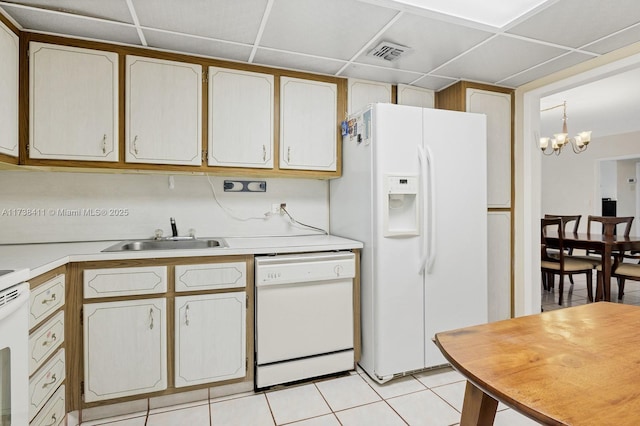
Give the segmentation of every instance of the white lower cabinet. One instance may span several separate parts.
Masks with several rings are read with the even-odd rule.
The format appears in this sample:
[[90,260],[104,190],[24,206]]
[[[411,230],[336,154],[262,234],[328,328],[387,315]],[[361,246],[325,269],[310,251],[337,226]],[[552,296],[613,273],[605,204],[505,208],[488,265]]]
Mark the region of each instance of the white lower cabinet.
[[175,297],[175,386],[180,387],[244,377],[246,373],[246,291],[213,294]]
[[84,340],[84,364],[85,402],[97,401],[163,390],[167,388],[166,299],[162,298],[85,304],[83,308]]

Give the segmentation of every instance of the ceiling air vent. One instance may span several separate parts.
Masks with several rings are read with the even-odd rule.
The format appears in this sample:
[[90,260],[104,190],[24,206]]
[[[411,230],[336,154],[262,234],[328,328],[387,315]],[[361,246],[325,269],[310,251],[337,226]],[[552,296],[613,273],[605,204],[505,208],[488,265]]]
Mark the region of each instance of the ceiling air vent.
[[370,56],[382,59],[389,61],[394,61],[398,59],[402,55],[410,50],[408,47],[400,45],[385,41],[383,41],[371,51],[367,54]]

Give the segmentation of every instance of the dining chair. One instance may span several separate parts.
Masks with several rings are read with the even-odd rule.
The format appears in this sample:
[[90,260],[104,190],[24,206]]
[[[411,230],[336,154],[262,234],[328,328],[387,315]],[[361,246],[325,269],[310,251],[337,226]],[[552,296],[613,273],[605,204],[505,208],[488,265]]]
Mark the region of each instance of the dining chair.
[[[612,267],[612,272],[611,276],[617,278],[618,290],[618,299],[621,300],[624,294],[625,282],[627,279],[635,281],[640,281],[640,263],[637,262],[640,260],[640,255],[636,254],[629,255],[618,256]],[[624,262],[624,259],[633,259],[633,263],[629,262]],[[600,271],[598,277],[598,283],[602,279]]]
[[[603,236],[613,236],[617,229],[618,225],[622,224],[626,225],[623,231],[622,235],[628,238],[634,217],[621,217],[599,216],[589,215],[587,218],[587,233],[592,234],[592,223],[601,223],[601,232]],[[591,251],[587,251],[585,255],[572,255],[573,258],[590,262],[592,263],[594,268],[598,268],[601,264],[601,257],[598,253]]]
[[[543,218],[560,218],[562,221],[562,228],[565,235],[568,231],[567,229],[572,222],[573,224],[572,228],[570,232],[577,233],[582,215],[563,215],[545,214]],[[557,257],[557,249],[548,248],[547,253],[552,257]],[[547,289],[546,286],[554,287],[554,281],[552,278],[549,283],[548,279],[546,283],[545,289]],[[573,248],[565,248],[566,255],[572,255],[573,251]],[[570,284],[574,284],[572,276],[569,276]]]
[[[559,275],[559,286],[558,284],[559,295],[558,304],[562,305],[564,286],[564,275],[570,276],[585,273],[587,286],[589,303],[593,301],[592,288],[592,271],[593,267],[590,262],[572,258],[566,255],[564,248],[564,241],[563,222],[561,218],[541,218],[541,268],[543,284],[552,282],[554,275]],[[557,253],[557,258],[551,256],[548,252],[548,246],[546,238],[547,234],[547,228],[555,228],[558,236]],[[549,290],[553,287],[547,284],[546,289]]]

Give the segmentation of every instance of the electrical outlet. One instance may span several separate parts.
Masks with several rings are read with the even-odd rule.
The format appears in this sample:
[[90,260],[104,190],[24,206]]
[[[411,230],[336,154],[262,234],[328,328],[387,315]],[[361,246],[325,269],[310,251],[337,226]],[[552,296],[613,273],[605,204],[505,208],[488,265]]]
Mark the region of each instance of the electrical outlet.
[[273,214],[277,214],[281,213],[280,208],[281,205],[279,204],[272,204],[271,207],[271,213]]

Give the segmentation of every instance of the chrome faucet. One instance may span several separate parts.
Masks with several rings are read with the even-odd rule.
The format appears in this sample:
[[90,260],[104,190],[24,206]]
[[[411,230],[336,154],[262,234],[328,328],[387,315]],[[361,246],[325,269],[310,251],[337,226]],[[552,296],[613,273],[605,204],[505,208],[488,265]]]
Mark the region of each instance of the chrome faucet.
[[172,216],[170,219],[170,221],[172,232],[172,237],[178,237],[178,232],[175,220]]

